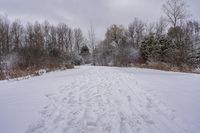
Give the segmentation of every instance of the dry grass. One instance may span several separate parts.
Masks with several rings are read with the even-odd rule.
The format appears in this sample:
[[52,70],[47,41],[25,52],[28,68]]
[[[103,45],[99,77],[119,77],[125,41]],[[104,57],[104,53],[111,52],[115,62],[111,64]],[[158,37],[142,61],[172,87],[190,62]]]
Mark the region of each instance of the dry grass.
[[6,78],[4,74],[2,73],[0,73],[0,80],[4,80]]
[[166,71],[179,72],[183,72],[190,73],[192,72],[192,68],[186,65],[184,65],[181,67],[174,66],[166,63],[160,62],[148,62],[150,63],[142,64],[138,64],[140,63],[134,64],[131,65],[131,66],[140,68],[144,68],[153,69]]
[[[44,68],[34,67],[36,66],[30,67],[29,67],[25,69],[21,70],[23,69],[18,68],[7,70],[7,72],[3,74],[4,73],[0,74],[0,80],[10,79],[14,79],[16,78],[30,76],[28,75],[35,76],[39,76],[43,74],[44,73],[53,71],[58,70],[73,69],[74,67],[73,65],[67,64],[60,65],[54,64],[50,64],[46,67]],[[42,70],[43,68],[43,72]]]

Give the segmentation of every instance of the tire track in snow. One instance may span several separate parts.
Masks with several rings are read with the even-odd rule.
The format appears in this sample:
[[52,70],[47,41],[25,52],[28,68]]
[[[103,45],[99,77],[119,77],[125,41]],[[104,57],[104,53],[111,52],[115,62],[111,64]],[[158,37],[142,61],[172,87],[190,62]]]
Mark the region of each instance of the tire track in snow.
[[187,133],[184,127],[180,127],[180,120],[174,116],[174,112],[169,109],[151,95],[145,91],[138,85],[136,80],[131,76],[118,70],[112,68],[100,67],[91,67],[89,72],[78,75],[72,79],[64,86],[58,89],[57,94],[46,95],[49,101],[48,105],[46,105],[41,113],[41,120],[30,126],[25,133],[152,133]]

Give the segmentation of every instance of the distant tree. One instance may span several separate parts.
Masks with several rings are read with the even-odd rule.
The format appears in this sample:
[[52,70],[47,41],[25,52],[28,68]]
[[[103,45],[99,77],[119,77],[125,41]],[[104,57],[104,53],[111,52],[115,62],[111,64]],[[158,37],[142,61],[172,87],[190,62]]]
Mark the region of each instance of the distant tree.
[[96,63],[96,50],[95,52],[96,48],[96,41],[95,32],[93,27],[91,24],[89,32],[88,31],[89,43],[91,49],[92,55],[92,63],[95,67]]
[[166,20],[165,20],[162,16],[156,24],[155,29],[155,33],[157,36],[161,36],[165,35],[167,31],[166,32],[167,24]]
[[90,50],[87,45],[83,46],[81,49],[81,53],[80,54],[82,58],[82,64],[87,64],[91,63],[91,55]]
[[173,53],[174,46],[173,45],[169,38],[168,38],[164,36],[158,36],[151,34],[149,36],[145,37],[144,41],[143,41],[140,49],[142,56],[145,61],[162,62],[167,62],[172,63],[172,60],[174,57],[172,53]]
[[140,44],[144,37],[145,24],[140,20],[138,18],[134,18],[136,19],[130,24],[129,25],[128,30],[128,34],[130,39],[130,43],[134,46],[133,47],[138,49],[140,46]]
[[24,29],[20,21],[18,20],[17,20],[13,22],[11,26],[10,36],[11,46],[12,44],[12,49],[18,50],[18,49],[22,47],[23,43],[23,39],[24,37],[23,32],[24,34]]
[[84,39],[82,31],[79,27],[78,29],[74,29],[74,39],[75,47],[74,45],[75,53],[80,54],[81,50],[80,52],[82,46],[83,46]]
[[57,31],[55,26],[51,26],[50,29],[50,38],[49,49],[48,47],[49,51],[50,51],[56,48],[58,48],[57,41]]
[[180,0],[168,0],[163,6],[163,10],[169,21],[173,26],[174,27],[178,26],[178,24],[180,25],[184,19],[188,16],[187,10],[187,6],[185,2],[186,1]]
[[107,43],[105,39],[104,41],[100,42],[100,43],[96,48],[96,52],[97,58],[96,56],[97,60],[97,64],[103,66],[113,65],[114,64],[113,62],[114,58],[113,55],[115,51],[114,50],[114,46],[112,45],[108,45],[108,41]]
[[127,43],[127,32],[124,28],[123,26],[112,25],[111,27],[107,29],[106,36],[106,42],[108,42],[110,44],[114,45],[116,47],[120,47],[118,46],[123,45]]
[[185,37],[184,41],[186,44],[188,49],[187,50],[188,56],[188,60],[187,60],[190,65],[191,66],[195,67],[199,67],[200,65],[200,24],[196,21],[188,21],[184,27],[184,39]]
[[9,30],[10,28],[10,23],[7,17],[8,16],[0,16],[0,47],[1,55],[4,55],[10,51],[10,34],[9,36],[10,32]]
[[141,47],[140,48],[141,54],[144,60],[146,61],[150,61],[153,53],[154,47],[155,49],[156,40],[154,35],[150,34],[147,38],[146,36],[144,40],[142,43]]
[[168,30],[168,34],[167,34],[170,39],[171,39],[174,46],[174,49],[172,51],[173,57],[174,55],[174,60],[173,64],[176,64],[178,66],[183,66],[183,65],[188,63],[188,59],[189,55],[190,47],[192,44],[190,41],[190,39],[188,38],[184,29],[184,27],[178,27],[178,26],[174,28],[172,27]]
[[33,45],[36,47],[43,49],[45,48],[44,40],[44,36],[42,28],[42,26],[39,22],[35,22],[35,24],[33,26]]
[[[67,25],[63,23],[59,23],[61,24],[58,24],[57,29],[57,39],[58,49],[63,52],[66,51],[68,51],[69,47],[69,46],[66,42],[67,29]],[[65,49],[64,51],[64,47],[65,45]]]
[[66,41],[66,46],[70,49],[68,49],[70,54],[74,53],[73,52],[73,47],[74,39],[74,35],[73,30],[69,27],[65,30],[67,30]]
[[45,48],[45,51],[48,51],[48,48],[50,44],[51,39],[50,38],[50,32],[51,26],[49,22],[47,21],[45,21],[43,25],[43,28],[44,40],[45,45],[44,43],[45,47],[44,45]]
[[184,64],[188,64],[190,47],[191,47],[192,43],[191,44],[190,38],[186,32],[186,28],[184,20],[188,17],[187,6],[184,0],[168,0],[163,6],[163,10],[168,20],[172,25],[173,26],[169,28],[168,32],[168,36],[172,41],[175,47],[173,50],[173,55],[175,58],[173,59],[175,59],[173,63],[174,63],[178,66],[183,66]]
[[175,47],[172,42],[171,39],[164,35],[162,36],[157,36],[156,39],[156,46],[153,53],[154,55],[152,56],[156,61],[168,63],[173,64],[173,62],[174,56],[173,51]]
[[147,36],[152,35],[156,33],[156,23],[154,22],[152,22],[148,24],[147,23],[145,35]]
[[33,40],[34,42],[34,36],[33,25],[31,23],[27,23],[27,25],[25,31],[25,46],[28,47],[33,47],[34,45]]
[[132,44],[130,44],[129,39],[128,31],[122,26],[112,25],[111,27],[107,29],[106,36],[105,40],[100,43],[100,46],[97,47],[97,52],[98,58],[97,56],[98,64],[111,65],[122,66],[126,66],[131,63],[138,59],[135,58],[139,58],[139,53],[138,51],[134,49]]

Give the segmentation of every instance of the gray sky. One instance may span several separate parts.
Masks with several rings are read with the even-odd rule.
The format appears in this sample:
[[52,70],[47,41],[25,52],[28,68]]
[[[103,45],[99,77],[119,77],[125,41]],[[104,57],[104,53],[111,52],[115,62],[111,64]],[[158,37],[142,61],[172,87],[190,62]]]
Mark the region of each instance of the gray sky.
[[[73,27],[81,27],[86,35],[91,23],[95,29],[96,35],[99,39],[104,37],[105,32],[107,27],[108,27],[112,24],[121,24],[126,26],[137,17],[145,22],[149,22],[157,19],[163,14],[161,9],[162,5],[167,0],[0,0],[0,14],[7,14],[10,19],[13,20],[17,18],[24,22],[29,21],[33,22],[37,20],[38,21],[42,22],[47,19],[51,23],[56,24],[59,22],[63,22]],[[199,20],[200,15],[197,14],[200,13],[200,0],[186,0],[187,4],[190,6],[189,9],[190,12],[196,20]]]

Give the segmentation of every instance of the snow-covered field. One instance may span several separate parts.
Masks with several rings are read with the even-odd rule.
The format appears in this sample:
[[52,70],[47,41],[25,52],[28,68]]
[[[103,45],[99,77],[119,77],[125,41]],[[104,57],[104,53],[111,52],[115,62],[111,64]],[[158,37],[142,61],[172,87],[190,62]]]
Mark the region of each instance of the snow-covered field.
[[82,66],[75,69],[49,73],[42,76],[19,81],[0,81],[0,133],[200,133],[200,75],[179,73],[165,72],[152,70],[132,68],[120,68],[102,67]]

